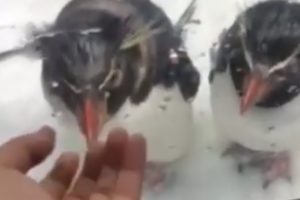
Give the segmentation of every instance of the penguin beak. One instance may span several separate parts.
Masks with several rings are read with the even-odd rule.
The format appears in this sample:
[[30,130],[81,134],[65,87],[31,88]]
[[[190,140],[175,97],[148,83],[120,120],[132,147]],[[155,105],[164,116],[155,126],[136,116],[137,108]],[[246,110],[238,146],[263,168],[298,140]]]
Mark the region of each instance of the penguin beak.
[[90,142],[98,139],[99,134],[103,128],[104,125],[107,120],[107,104],[105,98],[101,98],[101,99],[93,97],[92,95],[88,95],[83,98],[83,103],[80,114],[80,121],[82,131],[86,139],[88,144],[90,144]]
[[244,81],[243,90],[243,95],[241,99],[240,106],[240,114],[242,115],[247,111],[249,110],[251,106],[260,101],[264,98],[268,91],[269,91],[270,87],[269,83],[263,77],[260,73],[255,72],[247,76]]

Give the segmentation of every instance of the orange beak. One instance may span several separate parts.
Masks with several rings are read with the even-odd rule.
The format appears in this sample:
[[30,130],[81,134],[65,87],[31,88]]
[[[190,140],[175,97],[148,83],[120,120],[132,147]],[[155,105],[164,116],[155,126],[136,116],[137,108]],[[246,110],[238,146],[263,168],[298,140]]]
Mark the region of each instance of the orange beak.
[[84,101],[83,108],[82,125],[83,133],[86,138],[88,144],[92,141],[97,140],[100,132],[102,130],[103,126],[106,121],[107,113],[106,109],[107,107],[105,99],[100,102],[95,100],[91,97],[86,97]]
[[259,73],[254,73],[245,78],[245,80],[243,90],[243,95],[241,99],[240,110],[241,115],[243,115],[247,110],[248,112],[249,108],[262,99],[266,94],[269,90],[269,84],[263,78]]

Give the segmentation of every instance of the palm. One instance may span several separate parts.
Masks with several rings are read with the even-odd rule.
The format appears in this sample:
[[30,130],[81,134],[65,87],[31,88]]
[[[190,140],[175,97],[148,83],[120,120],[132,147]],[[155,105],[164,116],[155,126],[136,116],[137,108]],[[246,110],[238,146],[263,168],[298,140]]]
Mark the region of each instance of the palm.
[[81,173],[70,193],[66,194],[78,167],[78,156],[73,153],[64,153],[58,160],[54,167],[45,178],[39,184],[26,176],[24,174],[36,165],[42,162],[51,152],[54,146],[54,132],[48,128],[42,128],[38,133],[20,137],[13,140],[0,147],[0,199],[15,200],[21,199],[66,200],[76,199],[77,200],[106,200],[110,197],[119,197],[131,200],[139,200],[140,194],[143,170],[145,162],[145,144],[144,139],[138,136],[130,137],[122,130],[115,131],[110,135],[106,144],[100,143],[93,144],[86,156],[85,164]]

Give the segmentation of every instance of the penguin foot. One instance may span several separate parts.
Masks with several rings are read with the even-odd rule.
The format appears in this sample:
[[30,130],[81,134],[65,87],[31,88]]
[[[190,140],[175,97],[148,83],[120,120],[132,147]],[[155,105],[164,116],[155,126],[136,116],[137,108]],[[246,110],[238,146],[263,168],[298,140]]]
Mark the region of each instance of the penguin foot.
[[245,169],[250,168],[254,168],[259,169],[262,174],[263,178],[263,188],[265,189],[269,187],[271,183],[281,178],[285,179],[290,182],[291,181],[290,168],[290,157],[288,152],[269,152],[257,151],[246,148],[238,144],[232,144],[223,154],[223,156],[232,156],[237,162],[237,168],[239,173],[243,173]]
[[172,175],[168,173],[167,166],[168,168],[167,164],[166,164],[150,162],[147,164],[145,176],[145,184],[146,188],[155,193],[160,193],[162,192],[168,187],[170,179],[169,179]]
[[291,182],[290,165],[290,158],[288,153],[286,152],[282,152],[278,153],[274,153],[270,158],[271,159],[266,160],[264,166],[263,164],[263,169],[264,181],[263,186],[264,188],[268,188],[270,184],[276,180],[281,178],[285,179],[290,182]]

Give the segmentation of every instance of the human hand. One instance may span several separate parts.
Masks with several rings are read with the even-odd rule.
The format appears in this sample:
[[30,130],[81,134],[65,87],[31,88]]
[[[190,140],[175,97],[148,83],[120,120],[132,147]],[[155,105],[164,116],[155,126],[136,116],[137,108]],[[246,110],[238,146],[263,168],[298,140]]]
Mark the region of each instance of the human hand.
[[143,137],[137,135],[130,138],[124,130],[119,129],[111,132],[106,143],[107,144],[99,143],[95,143],[91,145],[91,148],[86,157],[86,161],[81,174],[73,190],[65,200],[140,200],[146,156],[146,145]]
[[46,127],[38,131],[37,133],[19,137],[12,140],[0,147],[0,199],[11,200],[17,200],[22,199],[31,200],[60,200],[65,197],[68,200],[74,199],[79,200],[136,200],[140,199],[141,184],[143,177],[143,170],[145,162],[145,140],[139,136],[129,137],[125,131],[119,130],[113,131],[106,144],[100,143],[93,144],[91,149],[87,155],[85,164],[81,175],[72,192],[66,197],[66,192],[78,167],[78,156],[73,153],[64,153],[57,161],[54,167],[49,173],[44,180],[38,183],[28,177],[24,174],[33,167],[39,164],[50,154],[53,149],[54,143],[54,131]]
[[43,180],[41,184],[36,183],[35,181],[24,175],[28,171],[35,166],[39,164],[50,154],[54,147],[55,135],[52,129],[45,127],[35,133],[22,136],[11,140],[0,147],[0,199],[11,200],[16,200],[23,199],[32,200],[36,199],[43,200],[54,200],[62,198],[76,171],[78,164],[78,158],[76,154],[68,153],[61,156],[52,170],[47,177]]

